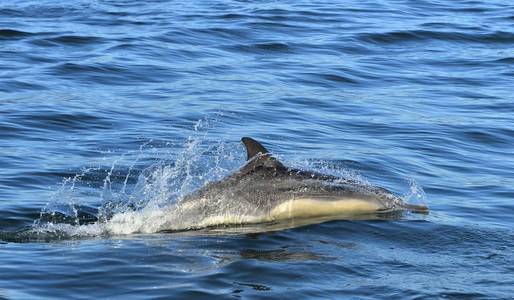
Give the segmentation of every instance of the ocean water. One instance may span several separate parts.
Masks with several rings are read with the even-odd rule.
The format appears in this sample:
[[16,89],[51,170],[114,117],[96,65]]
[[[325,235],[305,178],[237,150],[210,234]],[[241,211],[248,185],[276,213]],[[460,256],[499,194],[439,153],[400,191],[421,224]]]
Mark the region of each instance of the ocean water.
[[[0,1],[0,299],[212,299],[221,298],[326,299],[347,298],[370,299],[514,299],[514,4],[508,1],[190,1]],[[353,178],[389,189],[413,203],[423,203],[431,207],[428,215],[407,213],[391,218],[329,221],[316,224],[300,223],[242,226],[166,233],[167,207],[206,183],[223,178],[243,165],[246,153],[239,139],[245,135],[259,140],[287,165]]]

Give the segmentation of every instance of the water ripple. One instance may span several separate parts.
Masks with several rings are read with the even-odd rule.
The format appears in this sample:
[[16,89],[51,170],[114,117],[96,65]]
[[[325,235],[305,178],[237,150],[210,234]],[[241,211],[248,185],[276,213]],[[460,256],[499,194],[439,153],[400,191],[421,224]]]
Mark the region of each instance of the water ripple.
[[407,31],[399,31],[380,33],[365,33],[360,35],[359,39],[365,42],[380,44],[390,44],[406,42],[438,41],[444,41],[466,43],[474,43],[489,44],[493,43],[506,44],[510,44],[514,43],[514,33],[510,32],[499,31],[491,33],[478,33],[450,32],[446,32],[422,30],[409,30]]
[[20,39],[23,38],[33,35],[32,33],[28,32],[21,31],[12,29],[0,29],[0,40]]
[[[318,1],[302,0],[294,3],[269,1],[181,2],[165,1],[3,1],[0,12],[0,298],[105,298],[134,297],[175,298],[201,296],[212,298],[345,298],[485,298],[506,299],[512,297],[513,235],[514,106],[513,5],[507,1]],[[427,216],[408,214],[384,220],[336,221],[276,231],[279,227],[221,228],[212,231],[119,235],[107,235],[102,222],[117,213],[143,212],[147,219],[133,218],[119,224],[118,232],[133,232],[136,220],[151,228],[160,222],[164,207],[203,184],[230,174],[244,163],[244,150],[238,140],[247,135],[261,140],[286,164],[336,175],[347,175],[387,188],[414,201],[427,202],[432,212]]]
[[102,39],[98,37],[92,36],[88,36],[66,35],[62,35],[60,36],[46,39],[46,42],[47,41],[63,45],[68,45],[75,46],[73,45],[81,46],[87,44],[93,44],[97,45],[97,44],[101,43]]

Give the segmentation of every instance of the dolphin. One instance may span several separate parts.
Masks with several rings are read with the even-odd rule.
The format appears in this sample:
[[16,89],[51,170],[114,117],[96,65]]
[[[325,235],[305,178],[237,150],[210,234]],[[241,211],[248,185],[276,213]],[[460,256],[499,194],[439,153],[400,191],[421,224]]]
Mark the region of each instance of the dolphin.
[[[241,141],[247,150],[247,161],[243,167],[229,176],[219,181],[208,183],[196,191],[182,198],[173,209],[174,216],[173,227],[199,228],[223,225],[261,223],[285,220],[314,218],[337,219],[350,219],[360,215],[381,214],[399,211],[411,211],[427,213],[427,206],[409,204],[386,189],[365,184],[354,180],[321,173],[286,167],[260,143],[249,137],[243,137]],[[182,227],[177,224],[182,220]]]

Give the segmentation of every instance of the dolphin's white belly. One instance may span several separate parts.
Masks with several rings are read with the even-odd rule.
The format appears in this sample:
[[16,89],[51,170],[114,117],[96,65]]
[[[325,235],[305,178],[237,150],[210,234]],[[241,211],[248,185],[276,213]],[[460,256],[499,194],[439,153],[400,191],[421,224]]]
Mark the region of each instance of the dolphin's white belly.
[[[248,224],[263,223],[273,221],[300,219],[343,217],[347,217],[351,218],[361,215],[390,211],[393,207],[386,207],[378,200],[354,197],[335,198],[334,196],[316,196],[310,197],[292,198],[278,203],[266,209],[262,207],[253,207],[245,205],[223,206],[223,202],[215,201],[209,198],[202,198],[182,203],[172,209],[174,217],[175,225],[178,229],[187,228],[199,228],[222,225]],[[237,201],[229,201],[225,203],[235,204],[240,203]]]
[[277,220],[279,219],[302,218],[321,217],[339,215],[353,215],[377,212],[379,210],[384,208],[376,202],[359,199],[346,198],[343,200],[322,200],[310,198],[298,198],[296,199],[292,199],[282,203],[272,209],[270,215],[271,219]]

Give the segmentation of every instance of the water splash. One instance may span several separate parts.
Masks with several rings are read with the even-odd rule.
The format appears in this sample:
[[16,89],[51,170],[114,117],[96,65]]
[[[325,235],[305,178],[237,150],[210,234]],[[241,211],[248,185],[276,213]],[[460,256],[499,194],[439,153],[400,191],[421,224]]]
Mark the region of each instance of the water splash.
[[426,195],[423,189],[414,179],[410,178],[408,179],[409,191],[405,194],[402,197],[406,203],[408,203],[425,207],[428,207],[426,201]]
[[[208,135],[209,129],[217,122],[218,118],[205,118],[197,121],[193,126],[191,134],[183,144],[166,143],[166,148],[157,148],[153,146],[153,139],[143,143],[138,150],[121,154],[109,167],[99,166],[86,168],[72,177],[65,178],[57,191],[41,211],[39,219],[35,221],[31,232],[38,236],[50,236],[64,238],[96,236],[107,234],[126,234],[140,232],[150,233],[162,230],[165,223],[170,223],[170,208],[181,198],[208,182],[220,179],[241,165],[243,157],[238,144],[221,141],[210,141]],[[84,205],[80,200],[84,198],[85,190],[93,191],[101,201],[97,208]],[[93,188],[91,181],[102,181],[101,188]],[[140,167],[147,161],[152,161],[149,167]]]

